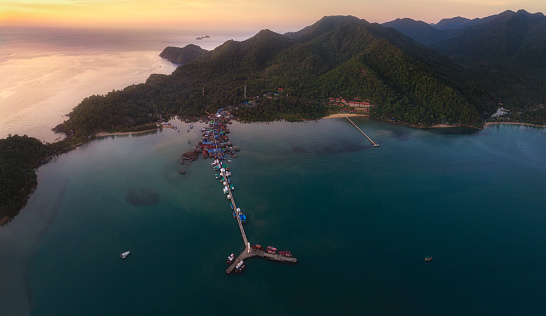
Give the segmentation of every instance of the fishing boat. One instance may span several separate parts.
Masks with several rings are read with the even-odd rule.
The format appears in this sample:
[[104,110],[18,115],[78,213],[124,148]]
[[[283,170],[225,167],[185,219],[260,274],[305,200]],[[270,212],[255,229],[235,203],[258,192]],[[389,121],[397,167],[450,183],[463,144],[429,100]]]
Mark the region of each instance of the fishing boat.
[[234,262],[235,258],[234,254],[233,253],[229,255],[227,259],[227,263],[229,264],[232,264]]
[[271,254],[275,254],[277,252],[277,248],[270,246],[269,245],[266,249],[266,252]]
[[433,260],[433,257],[431,256],[425,256],[424,260],[425,262],[429,262]]
[[263,247],[259,244],[256,244],[252,245],[252,247],[255,251],[256,250],[264,251]]
[[286,257],[292,257],[292,255],[290,251],[279,251],[279,254]]
[[236,266],[235,268],[235,272],[239,272],[238,273],[242,272],[245,268],[244,261],[240,261]]
[[123,260],[124,259],[130,254],[130,251],[127,251],[122,253],[121,252],[120,256]]

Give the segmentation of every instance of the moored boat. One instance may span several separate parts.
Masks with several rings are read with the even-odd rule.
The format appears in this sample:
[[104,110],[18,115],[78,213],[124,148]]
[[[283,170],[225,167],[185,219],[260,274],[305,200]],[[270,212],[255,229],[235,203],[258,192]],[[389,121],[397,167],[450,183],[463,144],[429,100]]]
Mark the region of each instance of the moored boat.
[[127,251],[122,253],[121,252],[120,256],[123,260],[124,259],[130,254],[130,251]]
[[235,272],[242,272],[245,268],[244,261],[240,261],[236,266],[235,268]]
[[292,257],[292,255],[290,251],[279,251],[279,254],[286,257]]
[[266,249],[266,252],[271,254],[275,254],[277,252],[277,248],[270,246],[269,245]]
[[431,256],[425,256],[424,260],[426,261],[424,262],[429,262],[433,260],[433,257]]
[[255,250],[259,250],[264,251],[264,250],[262,246],[258,244],[254,244],[253,246],[252,244],[252,248]]
[[227,259],[227,263],[229,264],[232,264],[234,262],[235,258],[234,254],[233,253],[229,255]]

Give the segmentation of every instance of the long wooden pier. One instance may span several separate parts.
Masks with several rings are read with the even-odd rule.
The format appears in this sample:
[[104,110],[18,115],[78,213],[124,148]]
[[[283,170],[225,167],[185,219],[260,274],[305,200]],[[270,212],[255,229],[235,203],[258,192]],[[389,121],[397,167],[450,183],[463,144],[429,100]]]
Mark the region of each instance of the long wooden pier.
[[348,117],[345,115],[344,115],[346,119],[362,133],[368,140],[372,143],[373,147],[379,147],[379,144],[376,143],[365,133]]
[[[276,261],[288,263],[296,263],[297,259],[293,257],[287,257],[276,253],[274,254],[268,253],[262,250],[257,250],[252,248],[250,243],[245,232],[242,221],[239,215],[241,214],[238,208],[233,195],[228,179],[227,170],[223,171],[220,170],[220,174],[223,178],[225,182],[224,187],[227,187],[227,194],[233,206],[233,211],[235,212],[235,216],[239,226],[244,245],[244,249],[238,257],[234,261],[226,270],[226,274],[230,274],[235,268],[237,264],[244,260],[254,257],[260,257]],[[222,165],[218,160],[217,166],[222,167]],[[215,139],[215,147],[218,148],[217,142]]]
[[[239,216],[240,214],[237,207],[230,187],[228,182],[228,185],[225,186],[228,188],[228,193],[230,197],[230,201],[232,202],[234,212],[235,212],[236,217],[242,236],[243,242],[245,245],[245,247],[249,247],[249,243],[246,234],[244,230],[243,224]],[[227,176],[225,173],[221,173],[224,177],[227,181]]]
[[[250,243],[247,238],[242,222],[239,216],[240,214],[239,210],[236,205],[229,183],[225,186],[228,188],[228,194],[232,203],[236,217],[241,233],[245,248],[232,264],[226,269],[226,273],[229,274],[233,271],[237,264],[242,261],[256,256],[272,260],[283,262],[292,263],[296,263],[298,259],[291,257],[286,257],[279,254],[271,254],[261,250],[256,250],[251,247]],[[221,175],[227,180],[227,174],[221,171]]]

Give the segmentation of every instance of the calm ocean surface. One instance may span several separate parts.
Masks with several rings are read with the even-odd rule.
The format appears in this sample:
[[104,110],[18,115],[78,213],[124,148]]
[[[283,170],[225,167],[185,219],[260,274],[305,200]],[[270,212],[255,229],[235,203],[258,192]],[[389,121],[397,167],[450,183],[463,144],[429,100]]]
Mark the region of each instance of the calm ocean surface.
[[[231,124],[231,140],[242,149],[230,165],[237,203],[250,219],[245,228],[250,241],[291,251],[300,260],[295,266],[253,258],[242,275],[225,275],[227,255],[243,250],[242,238],[208,159],[193,162],[184,175],[178,174],[180,155],[198,141],[200,124],[188,134],[184,126],[180,134],[170,129],[142,136],[111,137],[93,141],[39,168],[39,186],[17,218],[0,229],[0,315],[215,315],[237,313],[248,315],[546,315],[546,207],[546,130],[520,126],[494,126],[481,131],[457,130],[419,130],[359,118],[354,122],[382,146],[374,149],[345,118],[299,123]],[[133,251],[126,260],[119,259],[120,252]],[[424,255],[433,255],[434,261],[425,264]],[[134,198],[135,194],[149,198],[143,201]]]
[[[114,90],[122,89],[128,85],[144,83],[151,73],[170,74],[177,66],[159,57],[160,52],[167,46],[175,46],[182,47],[191,43],[199,45],[206,49],[213,49],[229,39],[242,40],[250,36],[252,32],[214,32],[179,30],[175,31],[157,30],[121,30],[87,29],[45,28],[1,28],[0,33],[0,138],[5,138],[10,134],[28,135],[50,143],[61,139],[61,135],[53,133],[51,129],[66,120],[66,115],[86,97],[93,95],[102,95]],[[195,37],[210,34],[211,38],[198,41]]]

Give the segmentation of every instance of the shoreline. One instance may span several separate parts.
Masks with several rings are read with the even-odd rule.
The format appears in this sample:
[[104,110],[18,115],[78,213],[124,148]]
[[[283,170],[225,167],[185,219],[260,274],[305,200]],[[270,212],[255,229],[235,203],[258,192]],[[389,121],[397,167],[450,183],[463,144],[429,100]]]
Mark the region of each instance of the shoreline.
[[[395,122],[386,121],[378,120],[385,123],[403,125],[413,128],[422,129],[432,129],[455,128],[465,128],[480,129],[484,129],[478,127],[463,125],[458,125],[438,124],[430,126],[425,126]],[[331,114],[321,119],[328,119],[348,117],[370,117],[370,114],[361,114],[353,113],[349,114],[339,113]]]
[[438,124],[430,126],[408,125],[408,126],[415,128],[422,129],[435,129],[454,128],[463,128],[480,129],[484,129],[482,128],[473,126],[463,125],[455,125],[441,124]]
[[[488,127],[496,125],[519,125],[542,128],[546,128],[546,125],[540,125],[527,123],[513,122],[485,122],[482,128],[478,127],[459,125],[455,125],[439,124],[431,126],[423,126],[384,121],[387,123],[405,125],[409,127],[421,129],[433,129],[456,128],[470,128],[482,130]],[[40,159],[35,168],[36,169],[48,162],[50,158],[69,152],[93,140],[94,139],[86,139],[64,149],[64,150],[49,155]],[[121,132],[100,132],[93,135],[96,138],[112,136],[120,136],[136,134],[142,134],[156,131],[162,127],[155,127],[153,128],[141,131]],[[345,113],[334,113],[321,118],[322,119],[329,119],[349,117],[371,117],[367,114],[355,113],[343,114]],[[7,224],[11,219],[17,216],[22,208],[11,214],[7,214],[3,216],[0,216],[0,226]],[[33,193],[31,191],[25,199],[26,201]]]
[[486,122],[483,127],[487,127],[497,125],[521,125],[526,126],[537,127],[546,128],[546,125],[540,125],[528,123],[514,122]]
[[157,127],[152,129],[142,131],[124,132],[111,132],[113,133],[105,132],[100,132],[95,134],[94,136],[98,138],[99,137],[116,136],[121,135],[125,135],[138,134],[150,132],[160,129],[161,128]]

